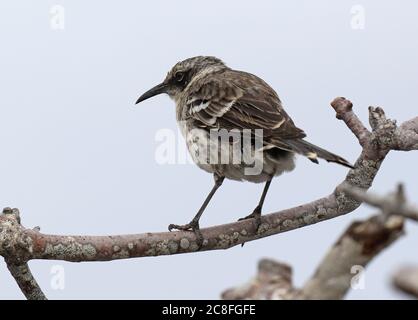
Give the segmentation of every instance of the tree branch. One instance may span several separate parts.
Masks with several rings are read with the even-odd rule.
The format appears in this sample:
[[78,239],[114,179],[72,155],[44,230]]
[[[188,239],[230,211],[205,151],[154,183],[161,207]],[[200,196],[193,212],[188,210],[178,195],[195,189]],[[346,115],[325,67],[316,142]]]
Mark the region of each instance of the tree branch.
[[336,112],[336,118],[345,122],[347,126],[353,133],[357,138],[361,146],[365,147],[369,140],[371,134],[367,128],[363,124],[357,116],[353,111],[353,104],[348,100],[342,97],[337,97],[331,102],[331,106],[333,107]]
[[[406,218],[417,221],[418,209],[409,203],[405,195],[403,185],[399,184],[396,192],[383,197],[375,194],[367,193],[362,189],[346,185],[341,188],[347,194],[360,201],[365,202],[381,209],[380,213],[364,221],[353,222],[339,239],[331,248],[316,270],[313,276],[300,290],[293,287],[290,266],[267,259],[263,259],[259,264],[257,276],[245,285],[225,291],[221,297],[225,299],[342,299],[354,283],[354,275],[361,273],[368,263],[384,249],[390,245],[404,233],[404,219]],[[418,268],[402,268],[393,278],[394,286],[407,293],[418,296]]]
[[26,258],[15,254],[14,246],[19,246],[26,249],[28,245],[27,239],[23,238],[16,234],[10,234],[9,236],[14,238],[15,243],[4,241],[6,239],[2,236],[2,232],[10,232],[9,225],[7,224],[11,224],[13,228],[20,225],[20,214],[18,209],[5,208],[2,215],[11,218],[4,224],[0,224],[0,245],[4,253],[5,261],[9,270],[23,293],[28,300],[46,300],[46,298],[37,282],[33,276],[26,261]]
[[416,298],[418,298],[418,267],[406,266],[398,270],[393,277],[393,285],[399,290],[403,292],[411,295]]
[[292,268],[287,264],[269,259],[262,259],[258,264],[258,268],[257,275],[247,283],[238,287],[225,290],[220,297],[225,300],[288,300],[295,299],[300,294],[298,289],[294,289],[292,282]]
[[364,190],[357,188],[344,186],[343,189],[345,193],[359,201],[366,203],[370,205],[378,208],[382,210],[385,215],[394,215],[392,214],[400,215],[412,220],[418,221],[418,207],[414,205],[409,203],[406,198],[403,185],[399,184],[396,192],[385,196],[380,196],[376,194],[369,192],[365,192]]
[[12,275],[15,279],[19,287],[25,296],[29,300],[47,300],[47,299],[31,272],[27,263],[20,264],[8,263],[7,264],[8,269]]
[[310,280],[302,288],[300,297],[307,299],[342,299],[354,284],[354,275],[359,275],[372,259],[378,255],[381,251],[389,246],[403,234],[404,219],[399,216],[390,216],[386,221],[382,221],[382,215],[375,215],[367,220],[360,222],[354,222],[350,226],[332,247],[323,260]]
[[[349,185],[364,189],[369,189],[385,157],[390,150],[416,150],[418,146],[418,121],[416,117],[397,128],[395,122],[386,118],[382,109],[369,107],[369,116],[372,129],[370,133],[353,112],[351,102],[343,98],[337,98],[332,103],[338,118],[343,120],[358,139],[363,148],[362,152],[355,165],[355,169],[350,170],[345,180],[330,195],[307,204],[262,216],[261,225],[257,232],[252,221],[248,220],[202,229],[202,234],[205,240],[199,251],[226,249],[247,242],[310,225],[352,212],[359,206],[360,202],[352,198],[342,191],[345,185]],[[75,261],[104,261],[140,257],[176,254],[194,252],[199,249],[194,233],[181,231],[171,232],[107,236],[70,236],[42,234],[37,230],[25,229],[19,222],[15,215],[3,213],[0,217],[0,255],[4,257],[9,261],[17,261],[21,264],[33,259],[45,259]]]
[[331,248],[318,267],[311,279],[300,289],[294,288],[292,284],[291,267],[285,264],[266,259],[260,261],[257,275],[245,285],[227,290],[221,295],[223,299],[254,299],[258,300],[297,299],[342,299],[354,283],[352,278],[359,272],[377,255],[385,248],[390,245],[403,234],[403,217],[393,216],[382,222],[381,215],[376,215],[364,221],[359,221],[352,223],[339,239]]

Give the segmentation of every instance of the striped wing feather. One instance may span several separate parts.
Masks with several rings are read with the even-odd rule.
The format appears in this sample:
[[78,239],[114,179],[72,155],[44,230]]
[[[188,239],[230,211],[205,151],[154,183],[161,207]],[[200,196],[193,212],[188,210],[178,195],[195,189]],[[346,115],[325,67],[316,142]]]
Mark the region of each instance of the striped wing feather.
[[189,93],[187,101],[187,107],[189,111],[189,115],[210,128],[224,128],[228,130],[235,129],[263,129],[263,134],[266,145],[275,140],[277,145],[281,139],[296,139],[306,137],[305,133],[300,129],[296,127],[291,119],[283,109],[280,99],[272,88],[261,79],[254,75],[243,72],[231,70],[226,70],[194,85],[195,90]]
[[255,129],[263,129],[263,138],[264,146],[268,148],[274,147],[304,155],[312,161],[318,164],[318,157],[330,162],[334,162],[352,168],[353,166],[346,160],[328,151],[303,140],[306,136],[302,129],[297,128],[292,120],[285,111],[277,94],[270,86],[257,76],[244,72],[228,69],[211,76],[200,79],[197,83],[193,83],[193,89],[188,95],[186,105],[190,117],[198,121],[200,127],[205,127],[209,130],[213,128],[218,129],[237,130],[251,129],[253,134]]

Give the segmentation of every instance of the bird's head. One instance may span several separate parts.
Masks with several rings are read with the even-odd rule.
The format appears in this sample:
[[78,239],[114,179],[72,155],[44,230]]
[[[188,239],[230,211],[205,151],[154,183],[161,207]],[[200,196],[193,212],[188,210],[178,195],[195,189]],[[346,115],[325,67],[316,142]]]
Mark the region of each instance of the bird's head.
[[136,104],[161,93],[165,93],[175,100],[177,99],[191,81],[200,74],[214,72],[226,68],[225,64],[218,58],[210,56],[199,56],[191,58],[179,62],[169,71],[164,81],[141,95],[136,102]]

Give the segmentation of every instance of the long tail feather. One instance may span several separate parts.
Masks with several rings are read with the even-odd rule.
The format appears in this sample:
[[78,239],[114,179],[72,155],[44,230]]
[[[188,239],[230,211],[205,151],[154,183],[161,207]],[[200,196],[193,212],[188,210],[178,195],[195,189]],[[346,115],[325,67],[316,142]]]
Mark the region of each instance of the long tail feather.
[[288,147],[292,151],[305,156],[314,163],[318,163],[318,158],[324,159],[329,162],[334,162],[349,168],[354,168],[353,165],[343,158],[326,150],[319,147],[306,141],[301,139],[295,140],[286,140],[282,142]]

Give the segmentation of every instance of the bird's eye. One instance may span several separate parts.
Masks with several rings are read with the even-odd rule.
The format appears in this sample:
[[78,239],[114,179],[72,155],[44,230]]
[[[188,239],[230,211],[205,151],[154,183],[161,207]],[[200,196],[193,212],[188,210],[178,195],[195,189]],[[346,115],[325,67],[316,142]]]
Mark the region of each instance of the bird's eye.
[[175,73],[175,78],[177,82],[182,82],[184,78],[184,73],[182,72],[179,72]]

